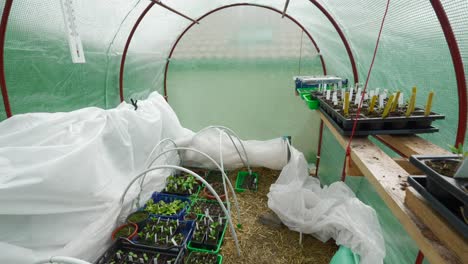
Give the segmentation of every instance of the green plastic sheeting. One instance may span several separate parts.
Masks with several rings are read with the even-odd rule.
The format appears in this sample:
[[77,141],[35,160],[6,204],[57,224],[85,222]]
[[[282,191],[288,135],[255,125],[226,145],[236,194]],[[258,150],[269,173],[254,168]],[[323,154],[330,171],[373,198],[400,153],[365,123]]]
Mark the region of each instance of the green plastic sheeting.
[[353,253],[349,248],[342,246],[340,246],[336,254],[335,254],[330,262],[330,264],[359,264],[359,256]]
[[[320,120],[317,112],[311,111],[294,92],[293,75],[318,75],[323,73],[319,56],[325,61],[328,73],[344,77],[354,83],[350,61],[339,35],[323,13],[307,0],[290,1],[287,12],[308,30],[321,50],[319,54],[300,27],[279,14],[260,7],[238,7],[226,9],[208,16],[190,30],[180,41],[171,58],[167,82],[169,101],[185,127],[196,130],[211,124],[227,125],[237,131],[244,138],[266,139],[288,135],[292,137],[293,145],[304,153],[310,162],[315,162]],[[73,0],[77,29],[83,44],[86,64],[72,64],[60,1],[14,1],[7,30],[5,45],[5,73],[12,113],[68,111],[90,106],[113,108],[119,104],[119,73],[123,50],[130,32],[138,17],[150,2],[142,0],[117,0],[107,1]],[[453,62],[441,28],[429,0],[392,0],[372,75],[369,84],[370,89],[379,88],[404,91],[407,99],[412,86],[418,86],[418,104],[423,105],[429,91],[434,91],[433,111],[445,114],[447,119],[435,123],[441,132],[421,136],[445,148],[455,141],[458,118],[458,97]],[[164,69],[172,46],[180,34],[192,22],[155,5],[141,22],[129,46],[123,79],[125,100],[146,98],[153,90],[163,93]],[[317,0],[334,18],[348,40],[356,61],[360,84],[366,79],[386,1],[355,0]],[[364,177],[348,177],[346,182],[355,192],[358,198],[376,210],[383,230],[387,252],[385,263],[414,263],[418,248]],[[468,80],[468,0],[441,0],[457,40]],[[319,176],[323,184],[328,185],[339,180],[345,152],[326,128],[324,132]],[[197,18],[215,8],[240,2],[226,0],[172,0],[165,3],[190,17]],[[248,2],[263,5],[283,11],[285,1],[253,0]],[[0,106],[0,121],[6,118],[4,109]],[[0,0],[1,12],[6,0]],[[387,152],[396,155],[378,143]]]

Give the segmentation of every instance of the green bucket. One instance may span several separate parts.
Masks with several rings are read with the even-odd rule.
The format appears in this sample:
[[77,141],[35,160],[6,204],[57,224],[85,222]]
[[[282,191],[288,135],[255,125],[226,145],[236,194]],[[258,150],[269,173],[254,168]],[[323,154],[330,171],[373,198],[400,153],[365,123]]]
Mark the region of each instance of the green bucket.
[[310,94],[306,94],[302,96],[307,105],[309,109],[314,110],[318,109],[319,107],[319,101],[311,98]]
[[[243,184],[245,179],[249,174],[249,172],[245,171],[239,171],[236,180],[235,187],[235,191],[240,193],[250,189],[246,189],[242,187],[242,183]],[[258,189],[258,180],[259,176],[258,173],[252,172],[252,175],[256,178],[257,182],[256,187],[255,185],[255,190],[252,190],[256,192]]]

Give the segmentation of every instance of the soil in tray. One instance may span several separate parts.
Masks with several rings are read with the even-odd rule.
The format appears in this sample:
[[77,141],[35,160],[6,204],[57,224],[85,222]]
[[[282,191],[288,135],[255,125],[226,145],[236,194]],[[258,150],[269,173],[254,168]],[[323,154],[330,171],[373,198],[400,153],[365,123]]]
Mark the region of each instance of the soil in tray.
[[[224,187],[222,182],[212,182],[214,183],[210,183],[210,184],[218,195],[220,196],[224,195]],[[214,194],[212,194],[209,189],[205,187],[204,192],[209,195],[214,196]]]
[[215,254],[206,253],[202,252],[191,252],[184,262],[186,264],[216,264],[217,262],[217,255]]
[[176,220],[168,219],[152,218],[146,225],[137,235],[137,236],[133,241],[137,243],[164,249],[182,245],[184,241],[185,237],[181,230],[185,228],[185,223]]
[[216,182],[222,182],[222,175],[220,171],[211,171],[206,175],[205,179],[209,184]]
[[454,176],[458,168],[461,163],[461,160],[449,159],[447,160],[429,160],[425,161],[425,164],[438,173],[444,176],[450,177]]
[[242,190],[243,189],[256,190],[257,184],[257,178],[253,175],[248,174],[248,175],[245,176],[244,180],[241,185]]
[[222,209],[217,201],[216,202],[212,202],[205,200],[200,199],[195,202],[191,208],[191,212],[197,214],[204,214],[208,210],[209,215],[219,216],[220,215],[224,215]]

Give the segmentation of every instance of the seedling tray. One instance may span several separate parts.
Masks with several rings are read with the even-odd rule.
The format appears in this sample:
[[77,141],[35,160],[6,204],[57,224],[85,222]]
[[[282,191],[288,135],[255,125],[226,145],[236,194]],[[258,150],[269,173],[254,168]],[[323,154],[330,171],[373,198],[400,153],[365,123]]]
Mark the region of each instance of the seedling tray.
[[[179,225],[175,231],[174,235],[181,233],[184,237],[183,242],[179,245],[173,245],[166,247],[157,245],[153,243],[149,244],[144,243],[138,235],[131,241],[132,244],[137,245],[143,248],[151,250],[177,251],[185,249],[188,243],[192,236],[195,224],[195,221],[179,221]],[[159,218],[161,222],[175,221],[172,219]],[[147,224],[151,224],[150,220]],[[152,220],[155,221],[154,217]],[[141,231],[143,230],[138,230]]]
[[435,196],[440,199],[447,197],[454,197],[460,201],[466,206],[468,203],[468,180],[464,179],[454,179],[454,178],[442,175],[435,171],[425,163],[425,161],[434,160],[447,160],[456,159],[460,156],[454,155],[433,156],[427,155],[414,155],[410,157],[410,162],[425,173],[426,173],[427,177],[428,185],[428,190]]
[[[445,116],[432,112],[426,117],[422,109],[416,108],[412,115],[410,117],[402,116],[390,116],[385,118],[377,117],[367,117],[363,111],[358,119],[356,127],[356,131],[361,131],[360,135],[392,134],[414,134],[438,132],[437,128],[432,127],[432,123],[433,121],[446,118]],[[320,93],[312,93],[312,99],[316,99],[319,101],[320,111],[330,117],[333,123],[335,123],[344,131],[351,131],[353,128],[354,122],[356,118],[355,113],[351,113],[348,118],[342,115],[339,111],[328,104],[327,99],[326,101]],[[368,133],[363,132],[368,130]]]
[[109,249],[94,262],[94,264],[108,264],[112,263],[112,259],[115,255],[115,253],[119,250],[123,251],[123,253],[120,260],[117,259],[113,264],[119,264],[123,263],[132,264],[141,264],[138,259],[132,262],[128,261],[125,262],[127,256],[130,251],[135,253],[140,254],[146,253],[148,257],[148,261],[144,264],[153,264],[153,258],[159,254],[158,263],[167,263],[161,261],[165,258],[175,258],[173,264],[177,264],[182,263],[183,258],[185,251],[183,250],[176,252],[164,251],[160,250],[148,249],[135,245],[132,245],[129,240],[121,239],[117,239],[112,245]]
[[[373,130],[375,129],[362,130],[362,127],[360,130],[356,130],[354,134],[356,136],[361,136],[389,134],[396,135],[418,134],[423,133],[431,133],[438,132],[440,129],[430,126],[432,127],[421,129],[404,129],[388,130],[390,129],[382,130]],[[352,134],[352,130],[345,130],[331,117],[325,112],[320,109],[322,113],[326,118],[339,133],[344,136],[349,136]]]
[[[188,197],[180,196],[165,194],[157,192],[153,192],[151,199],[156,203],[157,203],[162,200],[163,201],[167,203],[173,202],[175,200],[180,200],[188,203],[188,205],[177,213],[178,214],[170,215],[164,215],[152,214],[150,213],[151,217],[159,217],[171,219],[176,219],[183,220],[186,212],[189,208],[190,204],[191,203],[189,198]],[[146,208],[146,203],[145,205],[142,209]]]
[[[223,242],[227,227],[227,222],[228,222],[226,218],[224,218],[223,222],[223,226],[221,234],[217,243],[216,246],[210,246],[205,244],[197,243],[196,243],[192,241],[189,242],[188,247],[189,250],[203,252],[217,254],[219,251]],[[197,221],[202,219],[203,216],[198,216]],[[194,233],[195,235],[195,231],[194,229]]]
[[258,173],[252,172],[252,175],[256,180],[255,188],[253,189],[243,188],[243,184],[245,180],[249,175],[249,172],[245,171],[239,171],[236,179],[235,190],[240,193],[245,191],[247,190],[251,190],[256,192],[258,189]]
[[190,259],[191,261],[192,254],[197,253],[213,255],[216,255],[217,260],[216,263],[218,264],[222,264],[223,260],[223,259],[222,255],[218,254],[214,254],[205,252],[203,252],[196,250],[192,250],[194,251],[190,251],[189,255],[185,258],[184,264],[191,264]]
[[438,199],[431,194],[426,188],[427,180],[427,176],[409,176],[408,179],[408,183],[413,187],[427,200],[431,207],[447,220],[450,225],[456,230],[466,239],[468,239],[468,226],[461,217],[462,217],[459,208],[464,205],[458,200],[453,198],[450,202],[444,202]]
[[[192,212],[196,213],[199,216],[204,216],[205,214],[204,212],[200,213],[198,213],[194,212],[194,210],[196,206],[197,203],[202,202],[217,205],[219,206],[219,204],[217,200],[201,199],[202,198],[198,199],[193,200],[193,201],[190,208],[188,212]],[[224,215],[224,211],[223,213],[221,207],[220,210],[220,214],[223,215]],[[227,202],[223,202],[223,203],[227,209]],[[210,215],[212,215],[216,216],[216,213],[214,213],[210,212]]]
[[178,193],[174,192],[163,191],[160,193],[166,194],[178,196],[193,197],[198,197],[199,194],[201,190],[201,185],[200,183],[196,189],[196,191],[191,194]]

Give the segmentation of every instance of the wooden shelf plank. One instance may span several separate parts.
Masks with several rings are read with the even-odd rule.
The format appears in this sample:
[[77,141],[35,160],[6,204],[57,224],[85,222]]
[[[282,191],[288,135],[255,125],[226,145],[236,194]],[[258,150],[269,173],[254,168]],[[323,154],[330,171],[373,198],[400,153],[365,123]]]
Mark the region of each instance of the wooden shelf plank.
[[416,135],[397,136],[391,135],[380,135],[375,137],[382,141],[386,144],[391,146],[399,151],[408,157],[412,155],[423,154],[450,154],[450,152],[428,141],[427,141]]
[[446,222],[444,218],[430,207],[426,201],[416,190],[411,187],[409,187],[406,191],[405,203],[411,210],[418,213],[418,219],[426,225],[431,227],[433,232],[440,240],[444,244],[452,249],[464,263],[468,263],[468,242],[459,235],[457,231],[453,230]]
[[412,164],[410,163],[408,159],[404,158],[393,158],[394,161],[401,167],[411,175],[424,175],[424,173]]
[[[456,256],[442,244],[427,226],[416,218],[412,212],[404,205],[405,195],[405,188],[402,187],[406,184],[409,173],[399,166],[397,162],[384,153],[379,147],[374,144],[366,137],[355,137],[351,145],[351,157],[358,168],[374,187],[379,195],[397,218],[403,226],[409,235],[416,243],[427,259],[432,263],[460,263]],[[321,113],[321,118],[324,123],[336,138],[340,145],[344,148],[347,146],[349,138],[342,136]],[[420,148],[419,143],[409,148],[413,151],[416,147]]]

